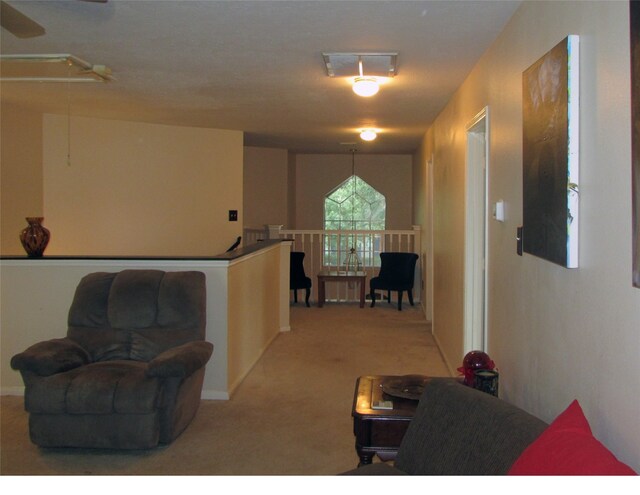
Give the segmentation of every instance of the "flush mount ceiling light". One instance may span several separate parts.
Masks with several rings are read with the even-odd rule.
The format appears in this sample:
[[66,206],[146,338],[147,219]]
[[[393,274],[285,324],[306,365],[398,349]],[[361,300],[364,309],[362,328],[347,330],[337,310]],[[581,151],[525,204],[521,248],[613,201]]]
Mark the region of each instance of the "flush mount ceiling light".
[[373,96],[378,93],[379,89],[379,84],[374,77],[357,77],[354,82],[352,88],[355,94],[362,97],[368,97]]
[[360,138],[366,141],[372,141],[376,139],[377,135],[377,134],[376,130],[372,129],[362,129],[360,133]]
[[361,57],[359,57],[359,77],[355,78],[352,88],[355,94],[362,97],[369,97],[374,95],[378,93],[379,89],[379,85],[378,81],[375,77],[369,76],[364,76],[363,70],[363,66]]
[[[323,57],[328,77],[344,77],[353,78],[353,91],[360,96],[369,97],[374,95],[378,92],[380,83],[395,76],[397,72],[396,64],[397,58],[397,53],[323,53]],[[366,64],[367,72],[366,77],[363,68]]]

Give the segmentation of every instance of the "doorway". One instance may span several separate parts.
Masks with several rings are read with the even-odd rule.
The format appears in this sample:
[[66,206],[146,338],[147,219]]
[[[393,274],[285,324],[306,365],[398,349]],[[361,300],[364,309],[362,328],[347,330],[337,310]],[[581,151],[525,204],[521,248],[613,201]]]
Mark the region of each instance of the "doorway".
[[464,322],[464,354],[472,350],[486,351],[487,345],[487,275],[486,265],[488,218],[488,144],[489,122],[488,107],[486,107],[469,122],[466,128],[467,145],[466,164],[465,249]]

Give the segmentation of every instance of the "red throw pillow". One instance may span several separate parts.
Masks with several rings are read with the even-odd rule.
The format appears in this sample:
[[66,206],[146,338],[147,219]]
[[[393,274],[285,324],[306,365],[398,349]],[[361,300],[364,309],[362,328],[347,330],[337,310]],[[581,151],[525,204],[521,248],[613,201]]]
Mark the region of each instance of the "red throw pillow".
[[590,427],[577,400],[574,400],[564,412],[559,415],[537,440],[527,447],[508,472],[509,475],[633,475],[637,474],[628,466],[620,461],[601,443],[593,437]]

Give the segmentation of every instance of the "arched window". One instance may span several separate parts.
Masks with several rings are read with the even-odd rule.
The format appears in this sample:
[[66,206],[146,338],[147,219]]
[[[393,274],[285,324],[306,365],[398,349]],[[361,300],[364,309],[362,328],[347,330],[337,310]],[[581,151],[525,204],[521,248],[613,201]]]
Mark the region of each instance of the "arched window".
[[[333,233],[326,236],[324,244],[324,266],[340,266],[349,252],[351,248],[355,248],[358,255],[364,266],[373,266],[379,263],[373,253],[378,251],[375,246],[380,243],[380,238],[362,231],[385,230],[386,201],[384,196],[358,176],[354,174],[326,196],[324,203],[324,229],[328,231],[347,231]],[[349,231],[357,231],[348,235]]]

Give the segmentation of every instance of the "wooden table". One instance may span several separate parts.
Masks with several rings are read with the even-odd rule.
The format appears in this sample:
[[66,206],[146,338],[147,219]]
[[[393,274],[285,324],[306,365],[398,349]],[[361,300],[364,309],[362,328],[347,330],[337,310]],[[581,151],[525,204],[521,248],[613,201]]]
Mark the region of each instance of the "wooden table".
[[[384,393],[382,389],[382,384],[385,379],[397,377],[385,376],[361,376],[356,383],[352,412],[354,433],[356,442],[356,450],[360,460],[359,465],[370,464],[375,454],[383,461],[395,459],[401,442],[414,415],[419,401],[390,396]],[[393,409],[373,409],[374,405],[380,401],[391,401]]]
[[360,308],[363,308],[365,303],[365,292],[366,272],[362,271],[322,271],[317,274],[318,284],[318,307],[323,307],[325,300],[325,281],[356,282],[360,283]]

